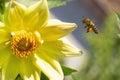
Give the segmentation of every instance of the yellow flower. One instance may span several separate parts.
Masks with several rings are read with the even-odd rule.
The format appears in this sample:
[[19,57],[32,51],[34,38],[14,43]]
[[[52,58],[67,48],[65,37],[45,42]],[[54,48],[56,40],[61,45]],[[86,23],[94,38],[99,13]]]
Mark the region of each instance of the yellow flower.
[[63,37],[71,32],[75,29],[77,25],[74,23],[70,23],[62,22],[58,20],[49,20],[49,12],[47,2],[47,0],[41,0],[36,3],[30,6],[26,6],[15,1],[11,1],[8,6],[5,13],[3,22],[0,22],[0,65],[2,72],[2,80],[13,80],[19,75],[25,80],[40,80],[40,75],[42,71],[50,80],[63,80],[63,73],[59,61],[58,63],[58,59],[59,57],[70,56],[75,56],[80,54],[79,50],[70,44],[67,43],[61,39]]

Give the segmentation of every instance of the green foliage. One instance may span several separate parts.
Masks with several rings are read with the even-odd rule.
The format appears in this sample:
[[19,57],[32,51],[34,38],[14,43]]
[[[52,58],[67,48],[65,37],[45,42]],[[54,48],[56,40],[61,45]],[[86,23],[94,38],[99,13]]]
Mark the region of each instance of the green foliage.
[[76,70],[62,65],[61,67],[62,67],[63,72],[65,76],[68,75],[70,75],[72,73],[78,71]]
[[3,14],[4,12],[5,4],[5,0],[0,0],[0,14]]
[[0,21],[2,21],[3,16],[5,9],[5,0],[0,0]]
[[68,2],[73,0],[48,0],[49,9],[50,8],[52,8],[64,5],[66,5],[67,1]]
[[[77,71],[74,69],[72,69],[68,67],[62,65],[61,67],[62,67],[63,72],[65,76],[67,75],[71,75],[74,71],[75,72]],[[41,80],[49,80],[42,72],[41,74]],[[77,80],[75,78],[75,76],[73,80]],[[52,75],[52,72],[51,73]]]
[[[71,1],[73,0],[47,0],[48,2],[49,9],[50,8],[52,8],[65,5],[67,2]],[[27,5],[28,6],[38,1],[39,0],[25,0],[27,1],[23,0],[15,0],[22,3],[23,4]]]
[[72,80],[79,80],[78,77],[72,74],[72,76],[71,74]]
[[119,39],[120,38],[120,34],[118,34]]
[[[40,76],[41,79],[39,80],[49,80],[45,74],[41,73],[41,78]],[[52,75],[52,72],[51,73]]]
[[15,80],[23,80],[20,75],[18,75]]
[[4,14],[5,8],[5,3],[10,0],[0,0],[0,14]]
[[[120,15],[120,14],[116,12],[117,21],[118,25],[118,30],[120,34]],[[120,35],[119,33],[118,36],[120,39]]]
[[108,15],[102,28],[102,30],[99,30],[99,34],[98,35],[94,34],[87,34],[87,39],[89,46],[89,57],[83,68],[83,70],[82,68],[79,74],[80,78],[79,80],[120,80],[120,40],[117,35],[117,31],[116,20],[115,16],[112,14],[113,15]]

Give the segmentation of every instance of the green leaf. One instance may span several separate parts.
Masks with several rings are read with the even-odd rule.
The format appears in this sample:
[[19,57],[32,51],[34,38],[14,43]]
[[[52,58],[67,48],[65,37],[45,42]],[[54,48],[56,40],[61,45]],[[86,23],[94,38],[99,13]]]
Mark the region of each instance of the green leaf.
[[65,76],[68,75],[69,75],[74,72],[77,72],[77,70],[67,67],[62,65],[61,67],[62,67],[63,72]]
[[5,10],[5,0],[0,0],[0,21],[4,20],[3,19],[3,15]]
[[120,29],[120,15],[117,11],[116,13],[117,21],[119,29]]
[[66,5],[67,1],[68,2],[73,0],[48,0],[48,4],[49,8],[52,8],[60,6]]
[[5,0],[0,0],[0,13],[3,14],[4,13],[5,5]]
[[49,80],[45,74],[43,73],[41,73],[41,79],[39,80]]
[[117,12],[115,12],[118,18],[120,19],[120,14]]
[[[116,13],[117,17],[116,15],[117,19],[117,22],[119,30],[120,32],[120,15],[117,11]],[[120,38],[120,34],[118,34],[119,39]]]
[[18,75],[15,80],[23,80],[20,75]]
[[72,80],[79,80],[78,77],[72,74],[72,76],[71,74]]
[[120,38],[120,34],[118,34],[119,39]]

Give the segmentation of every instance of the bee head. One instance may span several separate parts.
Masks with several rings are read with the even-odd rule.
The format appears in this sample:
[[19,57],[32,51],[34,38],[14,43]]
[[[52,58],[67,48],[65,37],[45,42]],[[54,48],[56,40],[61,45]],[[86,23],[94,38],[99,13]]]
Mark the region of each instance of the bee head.
[[84,18],[82,21],[84,24],[89,23],[90,19],[88,18]]

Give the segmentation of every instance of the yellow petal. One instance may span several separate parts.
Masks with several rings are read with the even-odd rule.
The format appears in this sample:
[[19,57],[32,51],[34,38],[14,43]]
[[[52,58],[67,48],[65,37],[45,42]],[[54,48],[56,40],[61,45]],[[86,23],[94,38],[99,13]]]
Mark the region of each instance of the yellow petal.
[[81,49],[76,48],[75,46],[70,43],[69,43],[65,40],[55,40],[57,41],[52,41],[46,42],[46,41],[42,44],[40,48],[40,52],[44,51],[44,53],[48,53],[49,56],[55,58],[53,59],[57,59],[61,57],[73,56],[77,56],[82,54],[83,53],[79,50]]
[[37,72],[34,73],[29,77],[24,76],[24,80],[40,80],[40,74]]
[[7,63],[6,60],[7,62],[9,58],[12,53],[11,49],[10,48],[9,49],[10,45],[6,45],[5,43],[0,43],[0,66],[2,66]]
[[0,23],[0,27],[4,27],[5,26],[1,21]]
[[[4,65],[2,65],[2,80],[7,80],[12,79],[10,80],[15,80],[15,79],[19,73],[20,66],[19,65],[19,59],[18,61],[17,57],[13,57],[13,55],[11,55],[8,60],[4,61]],[[9,54],[9,53],[8,52],[8,54]]]
[[80,49],[76,47],[72,44],[71,45],[71,41],[70,43],[67,39],[64,38],[63,40],[63,38],[56,43],[56,44],[60,46],[62,50],[61,53],[62,51],[63,55],[67,57],[68,55],[69,57],[72,56],[70,57],[74,56],[78,56],[82,54],[84,52],[80,51]]
[[[19,63],[20,65],[20,73],[21,77],[25,79],[29,79],[30,77],[30,79],[34,78],[33,80],[35,79],[35,77],[34,75],[37,70],[38,72],[38,70],[34,65],[32,60],[31,57],[27,57],[29,58],[21,59]],[[36,78],[36,80],[37,80],[37,79]]]
[[[46,59],[47,57],[46,56],[44,58],[42,58],[37,55],[35,55],[35,58],[36,58],[36,65],[50,80],[63,80],[63,74],[61,74],[61,68],[60,68],[60,65],[58,65],[59,63],[56,60],[55,63],[54,62],[52,59],[48,58],[49,59],[49,61],[46,61]],[[54,66],[51,65],[51,63],[54,64]],[[58,70],[55,69],[58,67]],[[51,61],[51,63],[49,63]],[[54,66],[56,66],[56,68]],[[60,70],[59,72],[58,70]],[[57,63],[57,64],[56,63]],[[55,64],[56,64],[56,65]]]
[[48,7],[47,0],[41,0],[35,4],[31,5],[33,6],[28,7],[27,13],[26,16],[25,20],[26,18],[25,22],[26,26],[30,26],[28,27],[32,29],[33,30],[34,29],[35,30],[39,30],[41,26],[42,27],[47,23],[49,16],[49,12]]
[[0,23],[0,35],[1,35],[0,39],[0,43],[4,42],[9,40],[11,36],[9,32],[9,31],[6,30],[4,26],[3,28],[4,24]]
[[63,75],[63,73],[60,65],[58,61],[50,56],[50,54],[43,51],[39,51],[40,54],[37,54],[37,55],[49,63],[55,70],[59,72],[62,77]]
[[26,7],[26,6],[15,1],[12,1],[12,4],[10,4],[6,12],[5,19],[6,20],[4,20],[8,28],[10,28],[12,30],[18,30],[22,29],[31,30],[36,30],[41,29],[39,28],[45,25],[46,25],[47,22],[49,17],[49,12],[47,2],[47,0],[41,0],[32,5],[28,7]]
[[39,72],[35,72],[34,75],[34,79],[36,80],[40,80],[40,73]]
[[23,19],[25,14],[25,10],[26,10],[25,6],[14,1],[10,3],[6,12],[5,16],[5,20],[4,20],[6,25],[9,29],[14,30],[23,29],[24,25],[23,27]]
[[47,25],[46,27],[42,28],[40,32],[41,32],[42,38],[46,41],[50,41],[58,39],[65,36],[66,35],[73,31],[77,26],[75,23],[70,23],[62,22],[58,20],[50,20]]

